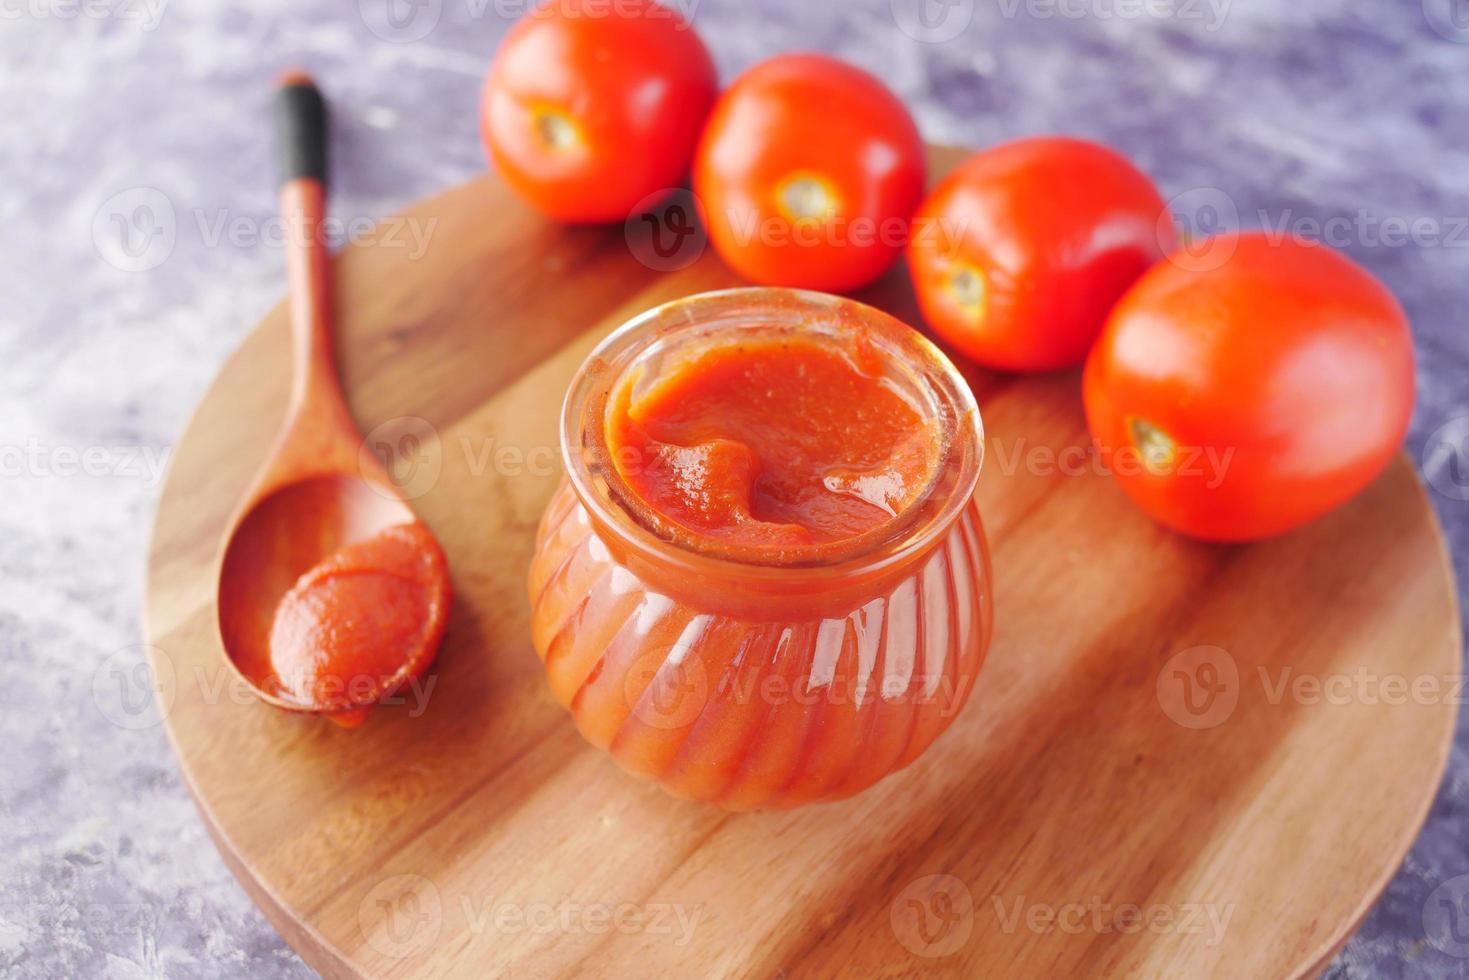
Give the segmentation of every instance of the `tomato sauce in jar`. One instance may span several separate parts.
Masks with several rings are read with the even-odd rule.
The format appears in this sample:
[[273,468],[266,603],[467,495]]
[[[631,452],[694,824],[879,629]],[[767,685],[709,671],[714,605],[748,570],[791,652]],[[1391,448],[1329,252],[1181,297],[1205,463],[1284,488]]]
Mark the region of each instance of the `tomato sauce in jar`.
[[552,689],[590,741],[675,794],[738,809],[788,806],[851,795],[912,761],[946,728],[966,701],[988,645],[992,619],[988,555],[973,494],[982,455],[980,416],[967,386],[944,356],[916,332],[878,310],[838,297],[780,289],[741,289],[688,297],[639,316],[603,342],[577,374],[562,410],[562,441],[569,476],[544,513],[529,579],[535,641]]

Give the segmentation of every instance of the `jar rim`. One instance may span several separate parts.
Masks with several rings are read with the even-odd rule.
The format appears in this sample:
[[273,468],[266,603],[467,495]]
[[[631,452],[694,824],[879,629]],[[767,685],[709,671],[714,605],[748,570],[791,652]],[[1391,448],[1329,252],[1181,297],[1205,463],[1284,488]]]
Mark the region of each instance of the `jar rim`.
[[[690,575],[789,582],[878,572],[927,552],[954,523],[972,498],[983,458],[983,428],[978,406],[968,385],[948,357],[921,333],[884,311],[858,301],[821,292],[775,287],[739,287],[694,294],[660,304],[632,317],[599,342],[575,373],[562,406],[560,428],[562,459],[575,494],[597,526],[642,557]],[[694,547],[657,533],[635,513],[638,499],[610,459],[603,423],[613,391],[635,363],[656,345],[672,343],[719,323],[756,325],[780,321],[798,327],[819,324],[826,330],[846,331],[881,340],[882,353],[923,381],[941,414],[934,474],[924,492],[893,519],[853,538],[827,556],[799,561],[749,560]]]

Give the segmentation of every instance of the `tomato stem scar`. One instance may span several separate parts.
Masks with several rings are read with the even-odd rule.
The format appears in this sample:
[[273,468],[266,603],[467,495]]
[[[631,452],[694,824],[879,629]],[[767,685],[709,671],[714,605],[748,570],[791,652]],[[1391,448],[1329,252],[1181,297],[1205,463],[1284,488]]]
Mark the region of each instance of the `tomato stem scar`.
[[966,315],[975,320],[982,318],[985,312],[987,296],[987,278],[981,269],[967,263],[958,263],[952,266],[945,279],[945,284],[948,291]]
[[551,150],[565,150],[581,142],[580,128],[575,119],[563,111],[549,106],[539,106],[532,110],[533,121],[538,135],[544,144]]
[[1126,422],[1132,442],[1139,451],[1145,467],[1155,475],[1164,475],[1171,472],[1177,456],[1177,446],[1175,440],[1166,432],[1149,422],[1136,416],[1127,416]]
[[788,220],[799,221],[829,218],[837,212],[839,199],[831,183],[819,175],[799,172],[787,178],[777,187],[775,196],[781,211]]

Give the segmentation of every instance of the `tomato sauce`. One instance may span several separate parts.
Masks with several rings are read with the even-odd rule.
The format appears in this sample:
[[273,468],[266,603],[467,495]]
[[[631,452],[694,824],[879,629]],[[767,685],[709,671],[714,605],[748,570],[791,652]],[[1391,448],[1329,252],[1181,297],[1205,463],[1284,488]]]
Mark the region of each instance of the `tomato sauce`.
[[729,549],[776,547],[790,557],[813,558],[834,545],[875,530],[892,520],[927,489],[936,465],[939,435],[906,393],[884,376],[881,361],[863,349],[838,350],[810,339],[756,340],[706,350],[659,377],[649,390],[635,393],[636,381],[621,386],[607,419],[607,442],[616,466],[629,487],[672,535],[696,548],[713,540]]
[[442,638],[451,596],[445,556],[433,534],[420,522],[396,525],[335,552],[303,574],[277,605],[270,640],[273,671],[283,692],[302,703],[331,709],[332,720],[350,727],[362,721],[370,704],[427,668]]

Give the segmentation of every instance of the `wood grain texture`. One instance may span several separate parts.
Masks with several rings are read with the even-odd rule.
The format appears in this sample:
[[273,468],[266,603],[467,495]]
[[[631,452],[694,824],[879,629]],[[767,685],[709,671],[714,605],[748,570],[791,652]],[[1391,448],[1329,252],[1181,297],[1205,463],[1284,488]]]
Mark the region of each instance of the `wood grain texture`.
[[[423,258],[387,244],[349,249],[337,263],[338,348],[347,396],[363,431],[412,415],[437,433],[418,450],[431,488],[411,501],[447,550],[458,600],[428,698],[380,710],[356,732],[265,708],[231,685],[216,633],[213,591],[220,533],[280,422],[288,386],[289,340],[284,309],[271,313],[225,365],[174,453],[150,553],[146,625],[169,731],[191,790],[227,862],[286,939],[326,976],[1167,976],[1274,977],[1316,972],[1341,945],[1404,857],[1437,787],[1450,745],[1460,664],[1457,612],[1441,537],[1412,467],[1404,457],[1349,506],[1283,539],[1244,548],[1201,545],[1157,529],[1081,456],[1056,454],[1087,441],[1075,375],[1022,379],[970,371],[989,440],[979,496],[993,553],[997,618],[992,653],[966,711],[917,764],[853,799],[789,812],[735,815],[668,797],[586,746],[548,692],[529,640],[524,580],[535,523],[555,484],[555,413],[572,370],[605,332],[653,303],[735,282],[711,254],[667,276],[638,263],[619,229],[557,229],[528,213],[489,175],[413,208],[409,217],[436,225]],[[902,273],[858,296],[918,323]],[[1185,683],[1213,683],[1216,699],[1186,702]],[[955,163],[954,151],[935,151],[935,172]]]

